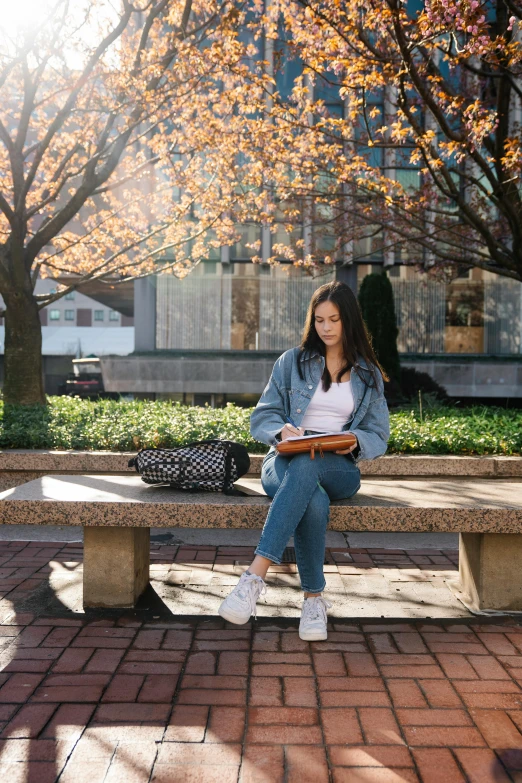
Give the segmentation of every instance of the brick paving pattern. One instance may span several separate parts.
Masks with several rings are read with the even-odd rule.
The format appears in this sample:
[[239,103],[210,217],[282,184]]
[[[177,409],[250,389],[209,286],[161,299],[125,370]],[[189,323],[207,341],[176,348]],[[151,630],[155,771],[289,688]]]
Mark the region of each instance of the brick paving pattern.
[[[45,616],[28,611],[32,599],[53,568],[77,569],[82,557],[78,544],[2,543],[0,549],[0,773],[8,783],[167,783],[298,783],[443,783],[498,783],[522,781],[522,625],[512,618],[470,618],[465,621],[332,621],[327,642],[305,643],[298,638],[296,619],[254,621],[243,627],[231,626],[216,618],[151,617],[135,612],[78,614],[64,611]],[[155,570],[184,575],[185,583],[199,576],[231,585],[251,553],[251,548],[153,546],[152,556]],[[417,568],[431,571],[456,567],[456,552],[342,549],[329,551],[329,573],[348,568]],[[293,566],[281,566],[279,573],[293,573]]]

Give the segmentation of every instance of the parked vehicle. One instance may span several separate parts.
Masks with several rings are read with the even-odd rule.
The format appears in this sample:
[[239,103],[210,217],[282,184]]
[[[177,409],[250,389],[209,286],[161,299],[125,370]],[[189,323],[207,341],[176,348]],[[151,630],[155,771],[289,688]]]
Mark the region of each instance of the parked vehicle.
[[69,374],[62,388],[62,393],[68,396],[79,396],[85,398],[99,397],[114,398],[118,398],[119,395],[111,393],[105,392],[104,388],[102,371],[99,357],[92,356],[84,358],[72,360],[73,372]]

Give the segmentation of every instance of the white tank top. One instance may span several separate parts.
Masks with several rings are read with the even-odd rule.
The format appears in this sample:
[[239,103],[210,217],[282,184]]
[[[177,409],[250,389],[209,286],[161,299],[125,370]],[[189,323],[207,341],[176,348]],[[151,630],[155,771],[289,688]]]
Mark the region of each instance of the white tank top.
[[321,380],[308,406],[300,426],[307,430],[319,432],[340,432],[354,410],[354,401],[350,381],[339,383],[332,383],[328,392],[324,392]]

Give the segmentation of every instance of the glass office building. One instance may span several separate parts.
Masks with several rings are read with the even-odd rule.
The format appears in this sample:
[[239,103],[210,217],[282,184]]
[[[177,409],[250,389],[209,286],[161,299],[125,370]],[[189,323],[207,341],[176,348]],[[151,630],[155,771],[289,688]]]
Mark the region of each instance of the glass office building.
[[[301,269],[287,265],[275,266],[245,262],[224,264],[213,261],[200,263],[183,281],[171,275],[159,275],[155,281],[155,348],[160,350],[283,351],[299,343],[308,304],[315,288],[339,276],[339,267],[325,265],[311,276]],[[387,270],[393,289],[399,334],[398,345],[401,354],[484,354],[500,356],[522,354],[522,284],[512,280],[495,277],[479,270],[468,270],[450,283],[436,282],[407,267],[397,265]],[[376,265],[360,264],[355,269],[359,280],[376,269]]]

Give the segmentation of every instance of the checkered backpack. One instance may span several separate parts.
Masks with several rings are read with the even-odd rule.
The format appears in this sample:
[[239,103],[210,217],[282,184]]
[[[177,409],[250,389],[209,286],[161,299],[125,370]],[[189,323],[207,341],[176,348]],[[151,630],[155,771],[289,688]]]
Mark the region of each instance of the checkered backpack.
[[246,448],[242,445],[231,441],[213,439],[188,444],[174,449],[148,448],[142,450],[128,462],[128,467],[134,467],[146,484],[167,484],[177,489],[196,491],[222,492],[226,494],[244,494],[233,488],[233,482],[249,471],[250,459]]

